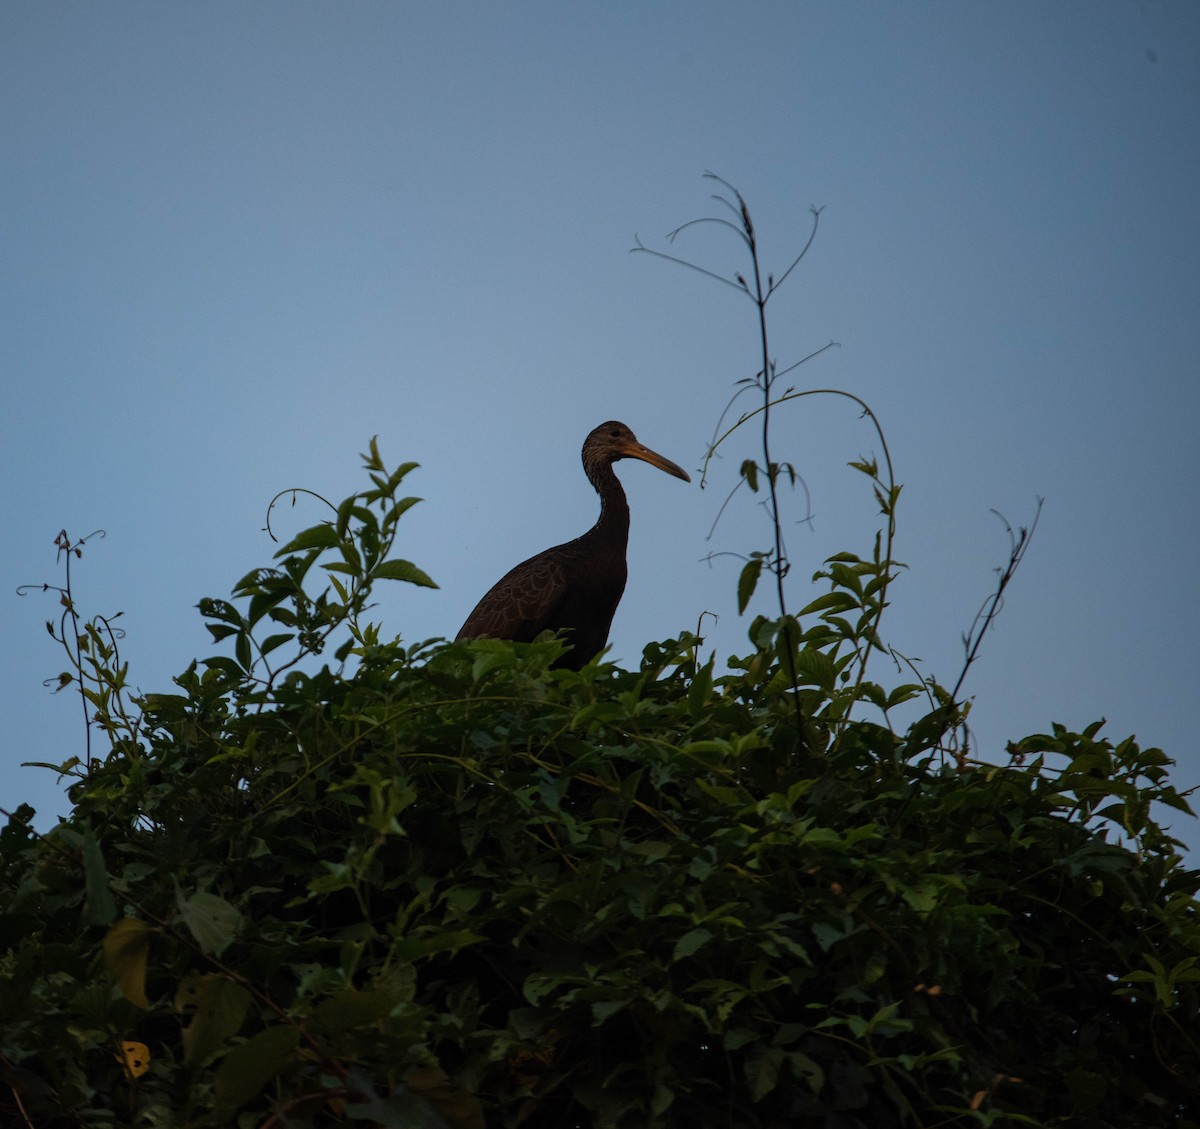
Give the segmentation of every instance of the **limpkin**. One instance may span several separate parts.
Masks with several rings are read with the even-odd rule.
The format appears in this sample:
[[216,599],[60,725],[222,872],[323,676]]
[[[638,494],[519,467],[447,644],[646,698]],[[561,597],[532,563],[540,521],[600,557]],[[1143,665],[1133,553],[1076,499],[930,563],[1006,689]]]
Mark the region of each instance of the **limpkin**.
[[630,514],[625,494],[612,465],[622,458],[637,458],[688,482],[691,477],[678,465],[639,443],[628,425],[611,420],[592,430],[582,446],[582,461],[586,475],[600,496],[601,512],[594,526],[577,539],[548,549],[519,564],[500,579],[479,602],[455,637],[460,640],[486,636],[529,643],[545,630],[567,632],[570,648],[556,664],[578,670],[603,649],[627,579],[626,553]]

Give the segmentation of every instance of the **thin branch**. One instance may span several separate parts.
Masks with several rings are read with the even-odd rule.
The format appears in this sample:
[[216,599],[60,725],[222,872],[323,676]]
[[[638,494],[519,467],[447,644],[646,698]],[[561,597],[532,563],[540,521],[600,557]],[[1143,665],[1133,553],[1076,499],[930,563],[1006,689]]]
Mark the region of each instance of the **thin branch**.
[[310,489],[299,487],[292,487],[277,493],[268,504],[265,530],[273,541],[278,543],[278,539],[271,528],[271,513],[278,500],[291,493],[293,509],[296,503],[296,496],[301,493],[316,498],[337,513],[337,507],[322,495]]
[[[745,562],[749,561],[751,558],[743,554],[737,553],[731,550],[712,551],[699,559],[699,563],[706,563],[712,566],[712,562],[718,558],[723,557],[730,557]],[[715,619],[715,613],[706,613],[713,614]]]
[[665,260],[705,275],[734,289],[740,293],[749,294],[743,283],[739,284],[721,275],[683,259],[648,247],[641,243],[640,238],[635,234],[636,247],[630,248],[630,253],[642,252]]
[[808,239],[804,246],[788,268],[779,278],[770,282],[768,289],[768,297],[781,287],[787,278],[805,256],[815,240],[819,223],[819,216],[823,209],[814,206],[809,209],[815,219]]
[[[701,217],[684,223],[666,234],[666,239],[673,243],[679,234],[691,227],[706,224],[715,224],[730,229],[748,244],[749,241],[744,231],[730,221],[717,217]],[[721,199],[719,196],[714,199]]]
[[1030,527],[1020,527],[1016,533],[1009,522],[995,509],[990,510],[1003,522],[1010,539],[1010,553],[1008,561],[1003,569],[997,569],[999,579],[996,589],[984,602],[972,623],[970,630],[963,637],[965,656],[964,664],[950,696],[952,702],[957,702],[959,694],[970,668],[976,660],[984,637],[1002,608],[1004,594],[1022,561],[1038,524],[1044,501],[1043,497],[1037,497],[1035,515]]
[[711,540],[717,526],[725,510],[736,494],[747,481],[746,477],[742,476],[738,480],[721,505],[706,537],[706,541]]
[[[739,382],[742,386],[730,398],[714,426],[712,437],[709,442],[708,452],[710,456],[714,452],[717,435],[726,417],[736,401],[740,396],[758,386],[757,376],[753,378],[746,378]],[[701,490],[706,487],[706,475],[702,475],[700,481]],[[706,457],[705,467],[709,461]]]
[[[875,414],[868,404],[859,397],[842,389],[825,388],[798,391],[790,390],[770,401],[772,407],[792,400],[814,395],[838,395],[851,400],[862,409],[862,414],[870,418],[881,444],[889,478],[889,485],[894,485],[894,476],[890,454],[882,428]],[[701,468],[701,474],[706,473],[709,462],[715,456],[717,448],[747,420],[765,411],[765,406],[761,405],[748,412],[735,424],[726,429],[712,446]]]
[[781,377],[820,355],[831,348],[841,346],[840,342],[831,340],[825,345],[815,350],[799,360],[775,373],[775,378]]

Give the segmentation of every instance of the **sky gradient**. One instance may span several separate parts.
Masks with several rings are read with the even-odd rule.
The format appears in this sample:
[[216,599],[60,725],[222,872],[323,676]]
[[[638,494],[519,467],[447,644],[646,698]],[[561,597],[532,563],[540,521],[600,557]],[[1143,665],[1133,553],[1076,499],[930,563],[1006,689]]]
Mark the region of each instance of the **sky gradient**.
[[[1046,502],[1030,552],[966,687],[979,754],[1001,758],[1005,742],[1061,723],[1160,746],[1177,761],[1177,786],[1200,785],[1195,714],[1200,596],[1195,508],[1200,332],[1200,6],[1190,2],[496,4],[40,3],[0,9],[0,291],[4,501],[1,805],[33,802],[43,828],[67,809],[53,774],[19,762],[63,760],[82,751],[80,704],[43,687],[64,666],[42,625],[57,613],[52,596],[17,586],[62,581],[52,539],[104,530],[74,565],[74,592],[85,614],[120,612],[131,682],[152,692],[213,647],[194,607],[272,556],[262,528],[269,498],[294,485],[338,499],[364,484],[357,455],[376,434],[385,459],[421,463],[408,482],[426,500],[405,517],[399,551],[437,579],[437,592],[392,585],[375,616],[407,641],[453,635],[480,595],[515,562],[587,529],[597,508],[578,461],[583,436],[605,418],[623,419],[650,446],[693,471],[736,384],[758,367],[754,306],[725,286],[629,250],[715,208],[703,170],[720,172],[746,195],[768,268],[780,273],[808,237],[813,205],[823,209],[813,248],[770,305],[772,353],[781,367],[838,342],[788,377],[797,388],[841,388],[867,400],[883,424],[902,491],[896,556],[907,564],[882,632],[927,673],[952,684],[962,661],[962,639],[1008,553],[999,511],[1016,527]],[[731,449],[704,491],[632,462],[618,467],[633,509],[629,586],[613,627],[613,658],[632,664],[647,641],[704,625],[719,658],[748,649],[734,593],[738,554],[768,547],[771,532],[752,499],[737,497],[708,535],[751,440]],[[877,521],[868,485],[845,464],[880,449],[847,400],[808,396],[778,415],[775,454],[795,465],[811,496],[789,502],[790,597],[797,607],[818,593],[809,578],[831,552],[869,553]],[[713,228],[689,230],[669,249],[726,276],[748,267],[735,241]],[[1200,848],[1196,821],[1172,818],[1177,835]]]

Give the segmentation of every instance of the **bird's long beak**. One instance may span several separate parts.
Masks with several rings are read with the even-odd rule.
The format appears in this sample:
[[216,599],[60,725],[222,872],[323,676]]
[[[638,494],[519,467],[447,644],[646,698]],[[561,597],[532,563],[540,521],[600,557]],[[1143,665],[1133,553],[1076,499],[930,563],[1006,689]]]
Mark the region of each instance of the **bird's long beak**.
[[635,458],[644,461],[657,468],[685,481],[690,482],[690,476],[677,464],[654,451],[637,442],[632,442],[622,447],[622,457]]

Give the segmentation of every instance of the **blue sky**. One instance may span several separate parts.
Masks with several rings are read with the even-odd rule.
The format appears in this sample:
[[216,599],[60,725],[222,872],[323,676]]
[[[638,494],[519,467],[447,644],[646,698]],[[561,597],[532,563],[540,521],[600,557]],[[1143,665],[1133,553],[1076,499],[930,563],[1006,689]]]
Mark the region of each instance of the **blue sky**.
[[[605,418],[624,419],[647,444],[693,470],[736,382],[756,369],[754,308],[727,288],[628,250],[710,210],[708,168],[736,183],[751,204],[768,268],[782,271],[808,234],[810,205],[824,207],[814,248],[771,304],[773,353],[782,366],[837,340],[790,383],[855,392],[881,417],[903,489],[897,556],[908,564],[883,633],[930,674],[954,682],[967,629],[1009,547],[992,507],[1020,525],[1047,499],[1033,546],[967,685],[980,753],[998,757],[1009,738],[1107,717],[1107,734],[1165,748],[1181,787],[1200,785],[1195,715],[1200,597],[1195,509],[1200,315],[1200,7],[1188,2],[486,4],[328,3],[83,4],[49,1],[0,9],[0,367],[5,379],[2,591],[0,803],[33,802],[45,827],[66,809],[53,775],[19,762],[62,760],[82,750],[79,705],[42,687],[63,666],[43,628],[54,601],[16,587],[58,578],[52,538],[106,530],[75,564],[75,594],[87,613],[121,613],[132,682],[151,692],[212,647],[194,605],[271,557],[262,526],[268,499],[291,485],[339,498],[363,484],[357,454],[376,433],[385,458],[420,462],[409,483],[426,501],[406,516],[399,551],[436,577],[437,592],[396,586],[382,596],[377,618],[409,641],[453,634],[483,591],[514,562],[585,530],[597,511],[577,458],[583,435]],[[706,554],[766,548],[770,531],[749,501],[736,502],[706,539],[748,441],[703,492],[634,462],[620,465],[633,511],[629,586],[613,629],[614,658],[632,663],[646,641],[693,627],[704,611],[718,656],[747,649],[734,598],[738,562]],[[843,400],[809,397],[779,416],[775,454],[794,463],[811,492],[813,521],[789,526],[792,601],[808,602],[811,573],[834,551],[870,552],[874,505],[847,461],[879,451],[873,435]],[[734,242],[700,229],[672,248],[723,274],[746,268]],[[1200,847],[1196,822],[1179,819],[1176,832]]]

